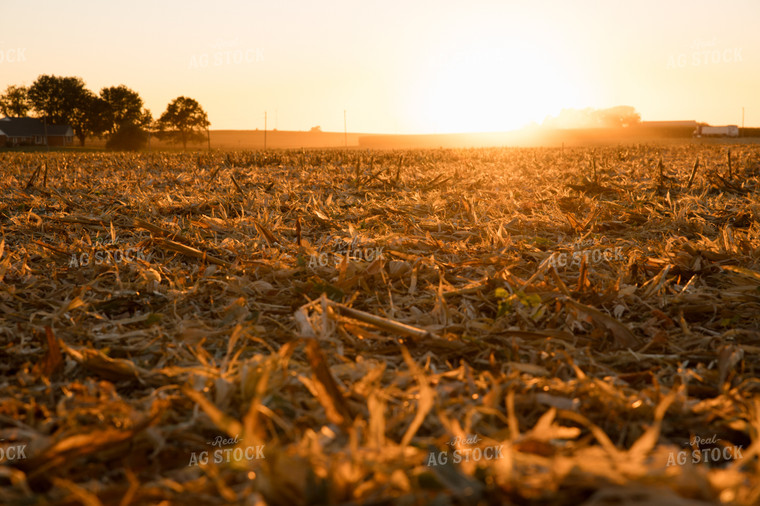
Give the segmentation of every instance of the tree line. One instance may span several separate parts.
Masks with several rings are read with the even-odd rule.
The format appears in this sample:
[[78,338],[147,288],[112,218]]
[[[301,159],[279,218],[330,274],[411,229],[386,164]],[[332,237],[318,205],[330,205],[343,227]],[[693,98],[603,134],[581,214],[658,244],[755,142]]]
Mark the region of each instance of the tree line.
[[181,143],[185,149],[188,142],[203,141],[207,134],[206,130],[210,124],[206,113],[197,101],[191,98],[180,96],[171,101],[161,116],[155,120],[138,93],[124,85],[101,88],[99,95],[86,88],[84,81],[79,77],[66,77],[51,75],[40,75],[30,87],[9,85],[0,97],[0,112],[8,117],[26,117],[31,114],[52,124],[70,125],[81,146],[85,145],[86,137],[107,137],[106,147],[117,149],[138,149],[146,145],[151,134],[174,143]]
[[557,117],[548,116],[543,123],[544,127],[565,129],[580,128],[618,128],[634,126],[641,124],[641,117],[634,107],[628,106],[617,106],[605,109],[601,109],[587,108],[583,109],[563,108]]

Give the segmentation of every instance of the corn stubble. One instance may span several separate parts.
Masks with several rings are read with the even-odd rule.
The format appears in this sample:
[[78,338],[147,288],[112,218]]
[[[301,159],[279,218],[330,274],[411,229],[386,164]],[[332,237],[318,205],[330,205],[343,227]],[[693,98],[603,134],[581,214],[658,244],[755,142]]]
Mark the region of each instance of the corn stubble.
[[[700,504],[719,501],[750,505],[759,501],[760,361],[760,206],[757,199],[760,152],[751,146],[733,146],[730,159],[722,147],[677,145],[584,149],[499,149],[371,152],[331,150],[178,154],[0,154],[4,192],[0,198],[0,330],[5,378],[0,391],[0,437],[4,446],[26,444],[25,459],[3,462],[0,503],[105,504],[119,503],[268,504]],[[742,446],[741,459],[670,466],[667,459],[695,435],[707,439],[716,433],[723,446]],[[219,436],[234,442],[229,448],[263,448],[264,458],[191,462]],[[111,247],[147,252],[126,262],[71,265],[69,257],[97,249],[105,238]],[[616,248],[622,255],[588,257],[596,250]],[[376,258],[349,253],[364,248],[383,252]]]

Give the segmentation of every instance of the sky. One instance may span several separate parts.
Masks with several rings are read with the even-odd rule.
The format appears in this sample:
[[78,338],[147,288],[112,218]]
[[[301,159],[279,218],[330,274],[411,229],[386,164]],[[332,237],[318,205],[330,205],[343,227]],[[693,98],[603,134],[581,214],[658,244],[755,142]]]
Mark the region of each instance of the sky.
[[230,1],[160,0],[123,2],[38,0],[31,14],[27,3],[0,0],[0,92],[10,85],[30,85],[41,73],[81,77],[90,90],[123,84],[138,92],[156,118],[172,99],[182,95],[195,98],[208,114],[212,129],[263,129],[266,111],[268,129],[344,131],[344,110],[348,131],[370,133],[434,133],[507,131],[540,122],[566,108],[634,106],[644,120],[697,120],[716,125],[741,123],[744,106],[746,126],[760,126],[760,1],[590,1],[395,1]]

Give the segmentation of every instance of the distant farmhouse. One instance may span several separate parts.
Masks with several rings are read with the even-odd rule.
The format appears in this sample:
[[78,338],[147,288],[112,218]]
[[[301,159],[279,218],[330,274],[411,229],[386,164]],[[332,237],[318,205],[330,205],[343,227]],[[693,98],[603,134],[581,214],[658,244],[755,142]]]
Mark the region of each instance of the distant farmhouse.
[[682,133],[689,131],[693,137],[739,137],[740,131],[738,125],[712,126],[692,120],[688,121],[641,121],[641,127],[651,130],[655,130],[664,134],[677,132]]
[[42,145],[57,146],[65,146],[72,145],[74,136],[72,127],[68,125],[46,125],[42,120],[35,118],[6,118],[0,119],[0,146]]
[[737,125],[715,126],[703,125],[699,125],[694,133],[694,137],[739,137],[739,128]]
[[688,128],[695,129],[698,125],[697,121],[693,120],[688,120],[686,121],[642,121],[640,125],[644,127],[659,128]]
[[698,126],[698,122],[694,120],[689,120],[685,121],[642,121],[639,125],[639,130],[643,132],[648,136],[659,138],[686,138],[691,137]]

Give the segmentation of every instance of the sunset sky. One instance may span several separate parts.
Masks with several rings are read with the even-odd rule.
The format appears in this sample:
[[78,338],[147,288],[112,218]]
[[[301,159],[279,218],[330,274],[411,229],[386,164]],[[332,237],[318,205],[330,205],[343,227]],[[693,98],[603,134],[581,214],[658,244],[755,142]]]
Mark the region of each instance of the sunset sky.
[[343,113],[346,109],[350,132],[423,133],[501,131],[519,128],[568,108],[634,106],[645,120],[692,119],[717,124],[741,124],[741,107],[746,107],[746,126],[760,126],[760,1],[732,1],[493,1],[336,1],[264,2],[135,0],[127,4],[96,1],[41,1],[33,4],[3,0],[0,9],[0,92],[10,84],[30,85],[39,74],[79,75],[95,93],[105,86],[124,84],[138,92],[156,118],[172,98],[183,95],[197,99],[208,113],[213,129],[251,129],[264,127],[264,111],[268,111],[268,128],[303,131],[319,124],[326,131],[343,131]]

